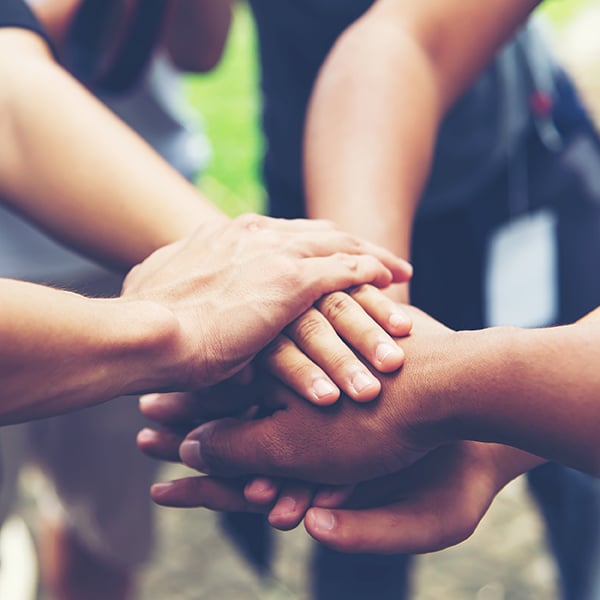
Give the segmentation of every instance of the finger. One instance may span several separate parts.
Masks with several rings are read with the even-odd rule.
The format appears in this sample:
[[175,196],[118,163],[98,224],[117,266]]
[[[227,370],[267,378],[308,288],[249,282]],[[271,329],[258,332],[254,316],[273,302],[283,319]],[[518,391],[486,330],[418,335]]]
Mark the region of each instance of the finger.
[[[139,403],[141,412],[148,418],[158,423],[171,426],[194,424],[217,418],[221,418],[232,415],[236,415],[245,410],[257,400],[253,388],[233,383],[226,383],[198,392],[155,394],[148,394],[141,397]],[[193,427],[187,427],[188,431]]]
[[165,506],[183,508],[189,508],[202,507],[218,511],[245,512],[265,512],[264,507],[256,506],[246,501],[243,494],[244,481],[238,480],[226,480],[208,477],[190,477],[165,483],[159,483],[152,486],[150,492],[153,501],[160,505]]
[[[345,339],[352,348],[358,350],[376,370],[388,373],[397,370],[404,363],[404,353],[377,321],[373,319],[353,297],[343,292],[335,292],[325,296],[317,302],[317,306],[325,318],[333,327],[336,332]],[[377,289],[371,288],[375,292],[380,293],[381,297],[386,298]],[[299,346],[304,349],[303,343],[296,340]]]
[[259,359],[269,371],[273,375],[303,397],[316,405],[329,405],[335,402],[340,396],[340,391],[325,371],[309,358],[286,336],[280,335],[260,354]]
[[463,538],[459,534],[455,539],[445,538],[437,514],[420,510],[417,503],[406,503],[365,510],[348,510],[313,508],[309,509],[304,520],[306,530],[316,540],[338,551],[345,552],[376,553],[386,554],[397,553],[418,553],[434,551],[465,539],[470,534],[465,530]]
[[182,462],[188,466],[206,474],[227,477],[243,476],[252,473],[263,473],[268,476],[281,476],[283,469],[278,466],[274,468],[274,472],[268,472],[268,469],[256,469],[257,465],[266,465],[269,461],[262,451],[266,449],[264,440],[268,439],[270,427],[271,418],[252,421],[242,421],[230,418],[217,421],[212,421],[197,428],[189,434],[179,448],[179,454]]
[[309,290],[317,295],[313,298],[313,303],[322,296],[328,293],[367,283],[370,283],[377,287],[387,287],[392,281],[392,274],[380,261],[372,256],[364,255],[354,255],[342,253],[337,253],[325,256],[307,258],[300,263],[299,267],[300,271],[299,278],[305,285],[305,291]]
[[412,320],[408,312],[402,309],[397,303],[373,286],[366,284],[353,289],[350,294],[363,309],[392,336],[399,337],[403,337],[409,334],[412,328]]
[[[412,278],[413,272],[412,264],[403,259],[398,257],[391,252],[377,245],[363,240],[345,232],[338,230],[329,223],[326,222],[306,233],[295,236],[289,240],[290,245],[295,246],[300,254],[307,256],[326,256],[336,253],[346,253],[350,255],[367,255],[375,258],[390,271],[393,281],[399,283],[408,281]],[[287,227],[290,234],[294,226],[293,222],[289,222],[285,225],[279,225],[280,229]]]
[[247,483],[244,489],[244,496],[249,503],[257,505],[266,505],[270,506],[274,503],[278,496],[281,484],[280,480],[275,480],[270,478],[260,477],[256,477]]
[[174,431],[170,430],[166,430],[156,431],[148,428],[144,428],[138,434],[136,440],[138,447],[147,455],[153,458],[166,461],[179,462],[179,447],[185,437],[185,434],[181,435]]
[[163,394],[147,394],[140,397],[139,402],[139,408],[143,415],[149,419],[155,422],[167,425],[176,424],[184,422],[193,422],[197,419],[201,411],[199,397],[197,394],[189,393],[165,393]]
[[[337,323],[333,324],[329,321],[318,311],[313,309],[306,312],[286,328],[286,332],[302,351],[325,371],[338,386],[342,389],[353,399],[366,401],[374,399],[379,393],[381,389],[381,384],[339,336],[333,325],[342,325],[342,329],[350,330],[350,325],[344,321],[345,317],[338,317]],[[346,293],[341,292],[325,296],[339,298],[341,311],[341,304],[354,304],[357,313],[363,312]],[[398,348],[394,341],[382,331],[382,336],[389,340],[389,345]],[[357,342],[363,349],[367,347],[368,342]],[[308,359],[297,356],[297,362],[306,362]],[[371,321],[372,325],[381,331],[379,327]],[[333,315],[333,307],[329,312]],[[404,354],[400,353],[402,359]]]
[[279,496],[269,513],[268,518],[269,524],[273,527],[285,531],[290,530],[298,526],[311,504],[315,486],[300,482],[287,482],[282,485]]
[[351,496],[356,486],[350,485],[345,486],[320,486],[313,497],[312,504],[314,507],[325,508],[336,508],[342,506]]

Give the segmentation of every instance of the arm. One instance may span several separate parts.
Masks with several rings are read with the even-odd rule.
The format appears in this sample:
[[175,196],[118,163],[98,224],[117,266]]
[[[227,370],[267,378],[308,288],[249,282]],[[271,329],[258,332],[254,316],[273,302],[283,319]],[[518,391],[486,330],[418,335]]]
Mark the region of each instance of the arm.
[[85,407],[117,395],[159,390],[194,390],[210,386],[239,372],[292,320],[308,309],[323,294],[367,280],[382,284],[390,280],[390,273],[377,259],[357,251],[356,240],[324,223],[307,221],[287,222],[255,216],[245,216],[215,227],[160,249],[128,273],[120,299],[91,299],[75,294],[8,280],[0,280],[0,334],[3,342],[0,348],[0,424],[7,424]]
[[[447,424],[446,434],[454,439],[461,438],[508,444],[596,475],[600,475],[600,453],[597,442],[600,425],[600,375],[597,368],[600,360],[600,310],[572,325],[547,329],[529,330],[494,329],[480,332],[463,332],[458,347],[460,365],[449,360],[445,369],[449,376],[444,397],[449,413],[439,420]],[[433,404],[442,397],[435,392]]]
[[164,39],[164,44],[175,65],[182,71],[201,72],[209,71],[217,65],[222,56],[230,27],[232,16],[231,0],[173,0],[170,4],[170,12]]
[[409,256],[413,218],[430,165],[437,130],[446,111],[535,5],[537,0],[493,0],[489,2],[445,0],[414,2],[407,0],[380,0],[339,38],[329,55],[318,78],[308,112],[305,143],[305,172],[309,216],[331,219],[346,230],[361,234],[404,257]]
[[0,94],[0,195],[16,209],[74,247],[119,266],[129,266],[138,262],[157,248],[191,233],[203,222],[226,220],[223,215],[170,167],[148,146],[91,96],[52,60],[44,42],[34,34],[24,30],[0,29],[0,74],[3,84]]

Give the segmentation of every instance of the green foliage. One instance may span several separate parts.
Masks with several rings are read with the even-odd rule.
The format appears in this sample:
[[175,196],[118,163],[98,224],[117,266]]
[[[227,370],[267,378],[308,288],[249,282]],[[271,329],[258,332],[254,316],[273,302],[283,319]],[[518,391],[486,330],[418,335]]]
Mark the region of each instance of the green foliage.
[[597,0],[546,0],[540,7],[540,11],[548,17],[553,24],[559,28],[566,23],[579,11],[595,2]]
[[251,16],[245,4],[236,7],[234,22],[227,48],[221,64],[211,73],[202,75],[193,75],[186,78],[189,103],[202,114],[213,149],[213,160],[198,184],[206,195],[230,215],[248,211],[262,212],[263,206],[263,193],[258,172],[262,146],[258,118],[259,102],[257,84],[256,38]]

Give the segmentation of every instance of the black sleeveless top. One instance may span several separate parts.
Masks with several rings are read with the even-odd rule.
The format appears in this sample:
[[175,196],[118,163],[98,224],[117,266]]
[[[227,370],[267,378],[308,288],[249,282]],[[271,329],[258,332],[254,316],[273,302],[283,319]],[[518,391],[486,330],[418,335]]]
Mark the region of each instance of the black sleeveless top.
[[0,27],[17,27],[27,29],[37,33],[50,43],[42,27],[28,6],[21,0],[2,0],[0,3]]

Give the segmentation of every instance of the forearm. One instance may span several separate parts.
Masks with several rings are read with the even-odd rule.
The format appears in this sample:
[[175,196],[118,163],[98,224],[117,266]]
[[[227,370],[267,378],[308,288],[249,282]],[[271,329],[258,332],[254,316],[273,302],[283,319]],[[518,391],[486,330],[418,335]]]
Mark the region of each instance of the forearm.
[[2,385],[0,396],[0,426],[56,414],[85,407],[124,394],[137,393],[166,386],[167,351],[177,336],[177,324],[170,312],[150,302],[115,299],[89,299],[76,294],[12,280],[0,279],[1,318],[0,323],[0,378]]
[[37,36],[21,30],[1,30],[0,35],[0,50],[5,59],[0,62],[0,72],[3,83],[0,99],[0,193],[5,200],[56,236],[78,249],[120,266],[129,266],[138,262],[157,248],[189,234],[202,223],[224,218],[219,211],[197,194],[196,190],[173,170],[151,149],[51,60],[44,44]]
[[514,446],[543,457],[598,475],[600,471],[600,451],[598,447],[598,432],[600,428],[600,375],[596,366],[600,363],[600,321],[597,317],[568,326],[535,330],[498,329],[462,333],[454,349],[455,355],[445,369],[446,381],[442,386],[447,390],[437,397],[437,403],[446,403],[446,409],[452,413],[447,432],[450,437],[497,442]]
[[[426,178],[439,108],[432,85],[432,76],[420,50],[390,22],[359,21],[340,38],[323,67],[311,101],[306,130],[305,159],[308,216],[329,218],[345,229],[377,241],[403,257],[409,257],[412,222],[422,183]],[[417,90],[427,88],[428,92],[423,99]],[[415,80],[419,85],[405,86],[406,80]]]
[[164,39],[165,46],[173,61],[178,68],[185,71],[198,72],[208,71],[215,67],[223,54],[232,18],[231,0],[173,0],[170,4],[169,20],[167,26]]
[[408,257],[413,218],[430,166],[435,138],[441,120],[450,106],[536,4],[535,0],[495,0],[486,3],[470,0],[460,3],[450,0],[428,0],[419,3],[379,0],[365,15],[344,33],[335,45],[319,76],[309,110],[305,146],[306,185],[309,214],[333,219],[345,228],[382,243],[404,257]]

